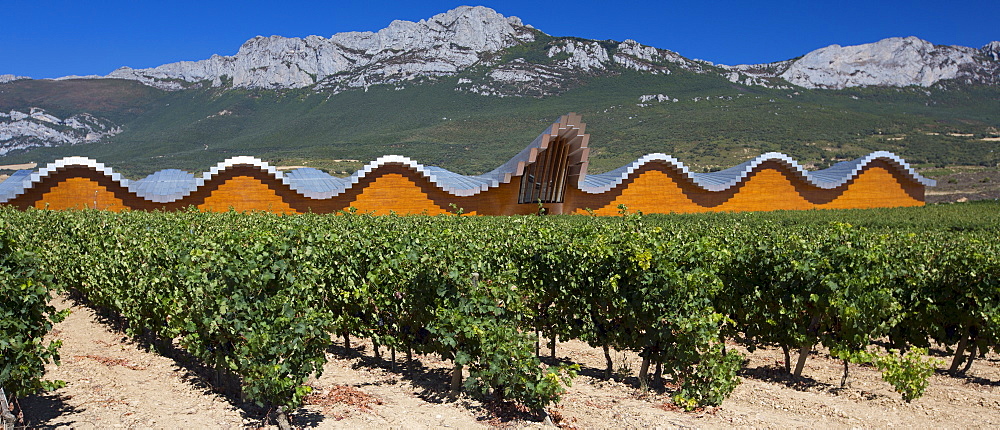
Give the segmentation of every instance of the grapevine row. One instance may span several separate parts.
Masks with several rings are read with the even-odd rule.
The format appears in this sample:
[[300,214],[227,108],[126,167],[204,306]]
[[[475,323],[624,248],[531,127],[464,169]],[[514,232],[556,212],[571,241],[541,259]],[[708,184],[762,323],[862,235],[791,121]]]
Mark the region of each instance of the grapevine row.
[[[743,358],[725,343],[735,340],[751,349],[774,345],[785,350],[787,371],[800,375],[808,353],[819,344],[846,361],[870,361],[888,369],[927,366],[911,354],[879,354],[873,342],[884,338],[899,352],[939,344],[957,348],[950,369],[958,373],[976,357],[1000,345],[1000,250],[995,229],[970,222],[959,229],[932,229],[885,225],[876,217],[862,221],[867,227],[794,216],[713,215],[680,217],[398,217],[241,214],[2,211],[8,258],[4,263],[44,281],[23,281],[37,287],[29,308],[50,322],[29,324],[44,332],[58,316],[45,304],[49,288],[77,291],[93,305],[120,315],[130,334],[173,342],[209,366],[239,379],[245,397],[267,405],[297,408],[311,389],[304,382],[321,371],[334,338],[366,337],[379,348],[443,356],[455,363],[454,386],[517,401],[537,411],[557,401],[575,372],[575,365],[543,365],[538,339],[562,339],[579,339],[605,351],[608,376],[613,365],[609,349],[636,351],[644,360],[638,377],[643,385],[666,375],[678,385],[673,400],[685,408],[721,403],[736,386]],[[38,373],[0,377],[0,381],[38,381]],[[51,344],[45,352],[28,354],[39,363],[56,353]],[[900,389],[908,400],[920,395],[904,383]],[[27,318],[3,314],[0,323]]]

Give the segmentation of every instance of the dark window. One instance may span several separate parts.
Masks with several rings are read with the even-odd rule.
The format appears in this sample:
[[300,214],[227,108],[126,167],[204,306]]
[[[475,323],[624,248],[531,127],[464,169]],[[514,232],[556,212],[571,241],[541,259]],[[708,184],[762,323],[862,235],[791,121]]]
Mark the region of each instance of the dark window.
[[519,197],[519,203],[563,203],[567,178],[569,153],[570,145],[561,139],[555,139],[546,149],[539,152],[534,163],[525,167],[525,171],[521,178],[521,185]]

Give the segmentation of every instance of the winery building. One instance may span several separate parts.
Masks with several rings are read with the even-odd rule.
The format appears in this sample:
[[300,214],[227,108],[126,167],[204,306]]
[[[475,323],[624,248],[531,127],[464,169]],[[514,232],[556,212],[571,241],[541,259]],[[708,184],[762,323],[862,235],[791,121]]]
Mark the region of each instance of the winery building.
[[200,175],[172,169],[159,171],[139,180],[128,180],[100,162],[84,157],[65,157],[37,170],[19,170],[0,184],[0,203],[20,208],[131,210],[177,210],[194,206],[206,211],[263,211],[279,213],[329,213],[353,209],[360,213],[434,214],[461,212],[480,215],[553,214],[618,214],[620,205],[645,213],[682,213],[716,211],[751,211],[919,206],[925,203],[925,189],[935,182],[916,173],[905,161],[892,153],[880,151],[821,170],[809,171],[787,155],[769,152],[723,171],[696,174],[674,157],[652,153],[610,172],[588,175],[589,137],[579,116],[571,113],[560,118],[517,155],[490,172],[476,176],[461,175],[442,168],[423,165],[406,157],[390,155],[377,159],[349,177],[335,177],[313,167],[282,171],[254,157],[237,157],[226,160]]

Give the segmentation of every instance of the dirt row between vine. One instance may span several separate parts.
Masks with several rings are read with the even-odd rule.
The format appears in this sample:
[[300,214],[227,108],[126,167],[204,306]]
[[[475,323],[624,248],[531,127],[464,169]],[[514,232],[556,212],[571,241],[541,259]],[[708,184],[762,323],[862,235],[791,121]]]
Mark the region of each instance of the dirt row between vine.
[[[742,373],[742,383],[721,407],[684,413],[671,406],[669,391],[641,392],[635,377],[640,359],[633,353],[613,352],[616,379],[603,381],[604,353],[577,341],[558,343],[557,357],[575,360],[583,368],[567,394],[550,412],[560,426],[572,428],[729,428],[734,426],[764,428],[848,427],[999,428],[1000,420],[1000,357],[993,353],[975,362],[965,378],[954,378],[940,372],[933,376],[925,396],[908,404],[870,367],[851,365],[848,387],[841,388],[842,363],[817,352],[809,358],[802,379],[788,378],[782,369],[782,353],[778,350],[760,350],[748,355],[749,362]],[[66,388],[20,400],[26,423],[29,428],[277,428],[265,418],[266,411],[215,390],[195,367],[149,351],[99,322],[93,311],[63,298],[56,298],[56,307],[73,311],[67,319],[55,327],[52,336],[63,340],[61,365],[47,368],[46,378],[66,381]],[[445,396],[450,375],[450,364],[431,356],[417,355],[413,364],[404,367],[402,353],[393,367],[385,350],[382,359],[374,358],[371,343],[356,339],[349,350],[340,344],[330,350],[323,375],[309,383],[315,388],[308,405],[292,414],[293,425],[304,428],[540,428],[544,426],[510,405],[496,405],[465,396],[453,401]]]

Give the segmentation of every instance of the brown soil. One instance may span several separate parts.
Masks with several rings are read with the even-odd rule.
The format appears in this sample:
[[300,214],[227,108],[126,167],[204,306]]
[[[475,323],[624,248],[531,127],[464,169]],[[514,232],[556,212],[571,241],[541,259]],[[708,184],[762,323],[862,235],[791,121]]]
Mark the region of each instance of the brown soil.
[[937,186],[926,188],[926,203],[937,203],[960,202],[979,200],[993,200],[1000,199],[1000,169],[976,167],[954,167],[949,174],[933,177],[937,182]]
[[[1000,355],[990,354],[975,362],[965,378],[950,377],[941,372],[933,376],[925,396],[908,404],[870,367],[851,365],[849,384],[841,389],[842,363],[815,352],[807,362],[803,378],[793,379],[782,370],[780,350],[761,350],[749,355],[740,386],[721,407],[684,413],[671,406],[669,391],[640,392],[635,375],[640,361],[634,353],[613,352],[616,379],[603,381],[604,353],[578,341],[558,343],[557,356],[575,359],[582,371],[562,401],[549,411],[560,426],[581,428],[766,427],[770,428],[847,427],[999,428],[1000,420]],[[62,341],[62,366],[50,366],[45,377],[67,381],[67,386],[54,392],[21,400],[26,425],[35,428],[274,428],[262,410],[212,389],[196,368],[149,351],[99,322],[91,310],[59,297],[56,307],[72,309],[72,314],[52,332]],[[446,396],[451,369],[449,363],[430,356],[416,356],[413,363],[404,367],[405,354],[399,352],[395,366],[391,366],[388,351],[382,350],[383,359],[374,358],[370,342],[354,339],[351,350],[340,346],[332,348],[322,377],[309,382],[315,388],[308,405],[292,414],[293,425],[306,428],[480,428],[484,427],[541,428],[543,424],[511,406],[486,403],[464,395],[453,401]]]

